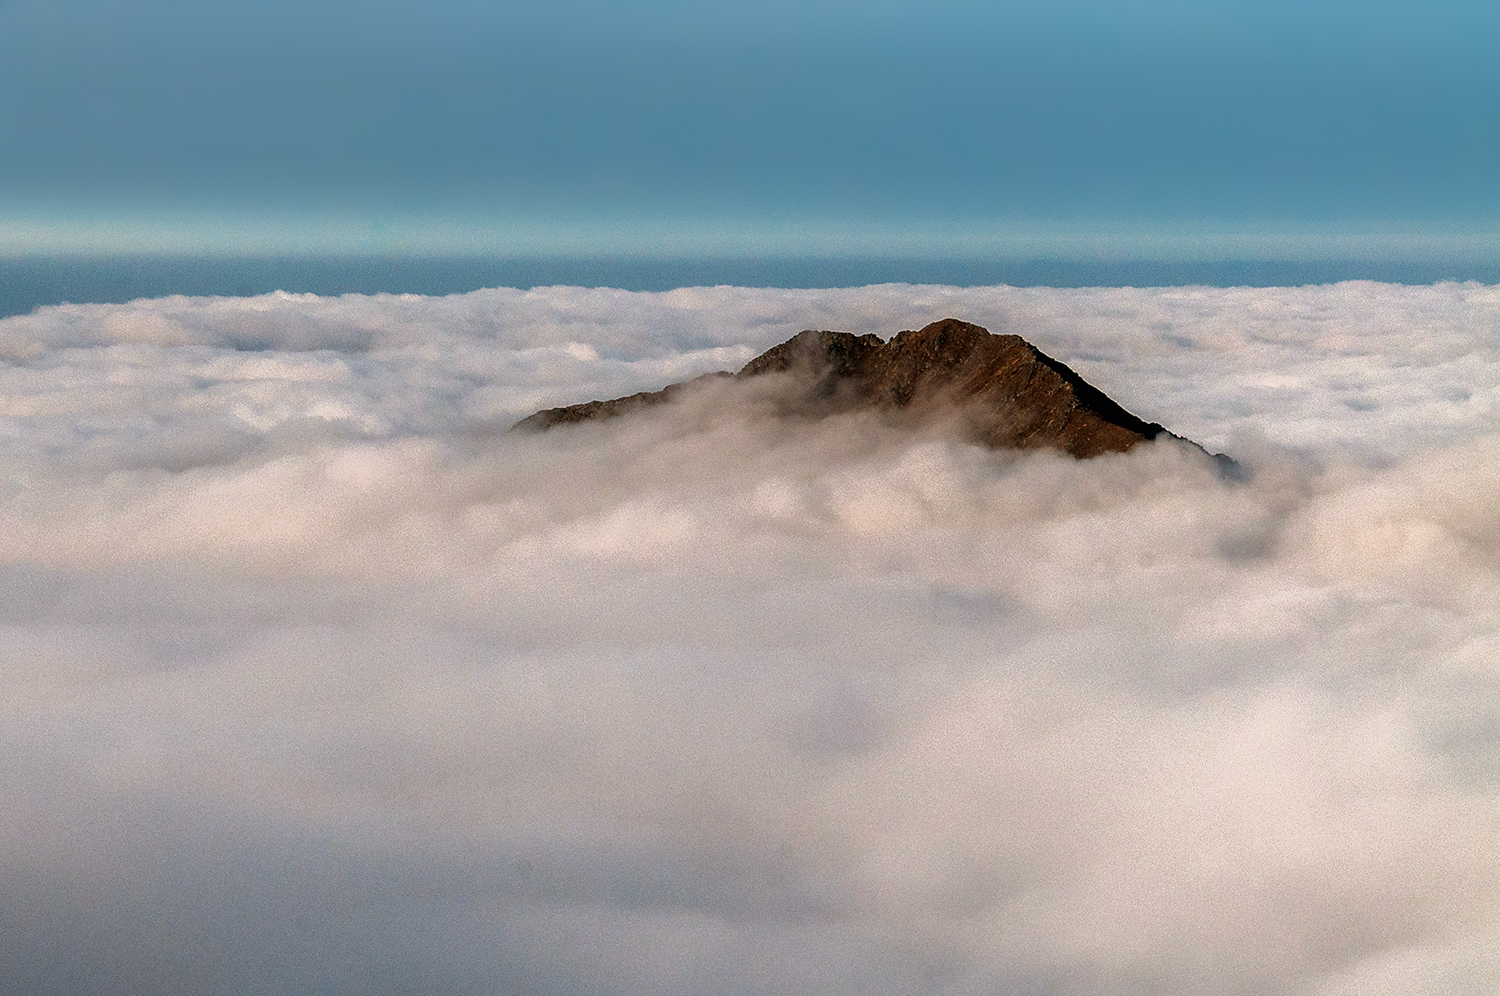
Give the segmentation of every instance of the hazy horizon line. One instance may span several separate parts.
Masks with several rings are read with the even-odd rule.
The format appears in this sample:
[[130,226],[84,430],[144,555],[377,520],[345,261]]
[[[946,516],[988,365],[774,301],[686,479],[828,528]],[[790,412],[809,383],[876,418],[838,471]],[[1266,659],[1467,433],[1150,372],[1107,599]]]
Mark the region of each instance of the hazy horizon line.
[[145,213],[70,217],[0,209],[0,259],[133,256],[270,257],[378,257],[607,258],[677,261],[699,258],[950,259],[1005,261],[1052,259],[1079,262],[1308,262],[1355,259],[1386,262],[1500,262],[1500,228],[1375,221],[1237,223],[1211,220],[1174,222],[1126,221],[1083,222],[929,218],[898,219],[735,217],[476,218],[296,213],[162,215]]

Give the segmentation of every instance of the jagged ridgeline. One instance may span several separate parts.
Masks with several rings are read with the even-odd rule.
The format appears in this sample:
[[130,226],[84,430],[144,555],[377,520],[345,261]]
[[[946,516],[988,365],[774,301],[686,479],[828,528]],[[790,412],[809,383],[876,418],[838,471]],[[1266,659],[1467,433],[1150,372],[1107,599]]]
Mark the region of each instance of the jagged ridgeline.
[[[1138,443],[1164,436],[1181,440],[1158,424],[1131,414],[1064,364],[1043,353],[1018,335],[994,335],[978,325],[946,318],[916,331],[902,331],[887,342],[876,336],[829,331],[806,331],[754,358],[736,374],[718,373],[651,392],[539,411],[515,425],[518,430],[544,430],[557,425],[616,417],[670,401],[694,385],[716,378],[742,380],[783,374],[789,382],[789,401],[796,414],[813,416],[860,409],[899,411],[919,417],[953,417],[979,441],[994,448],[1029,449],[1054,448],[1081,458],[1127,451]],[[1235,466],[1228,458],[1216,454],[1215,459],[1225,471]]]

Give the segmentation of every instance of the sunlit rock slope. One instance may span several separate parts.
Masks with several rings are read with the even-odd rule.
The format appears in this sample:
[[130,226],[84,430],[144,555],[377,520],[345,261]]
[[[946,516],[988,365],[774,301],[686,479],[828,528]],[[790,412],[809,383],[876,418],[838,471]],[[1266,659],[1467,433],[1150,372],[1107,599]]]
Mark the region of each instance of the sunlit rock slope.
[[788,388],[784,400],[787,414],[814,416],[863,408],[885,410],[923,420],[949,417],[974,438],[994,448],[1055,448],[1081,458],[1124,451],[1167,432],[1159,423],[1148,423],[1127,411],[1064,364],[1046,355],[1018,335],[995,335],[980,326],[950,318],[934,322],[917,331],[902,331],[887,342],[874,335],[807,330],[754,358],[736,374],[718,373],[657,391],[539,411],[517,424],[517,429],[546,429],[555,425],[609,418],[672,400],[695,385],[718,379],[784,377]]

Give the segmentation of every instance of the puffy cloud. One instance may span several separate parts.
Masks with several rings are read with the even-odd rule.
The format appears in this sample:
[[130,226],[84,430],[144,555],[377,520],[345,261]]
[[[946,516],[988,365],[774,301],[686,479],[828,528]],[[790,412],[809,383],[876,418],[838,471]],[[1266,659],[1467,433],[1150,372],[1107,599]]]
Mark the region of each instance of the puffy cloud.
[[[1500,981],[1500,669],[1500,464],[1492,415],[1500,369],[1500,290],[1477,286],[1341,285],[1279,290],[875,287],[851,290],[489,291],[449,299],[292,297],[66,306],[0,322],[6,353],[0,553],[0,791],[0,990],[253,992],[305,988],[575,992],[1491,993]],[[1026,335],[1138,412],[1252,463],[1248,483],[1220,481],[1196,454],[1164,443],[1097,460],[996,453],[857,416],[789,426],[763,417],[741,386],[719,384],[640,418],[521,436],[503,431],[531,408],[627,392],[729,366],[806,326],[889,333],[949,313]]]

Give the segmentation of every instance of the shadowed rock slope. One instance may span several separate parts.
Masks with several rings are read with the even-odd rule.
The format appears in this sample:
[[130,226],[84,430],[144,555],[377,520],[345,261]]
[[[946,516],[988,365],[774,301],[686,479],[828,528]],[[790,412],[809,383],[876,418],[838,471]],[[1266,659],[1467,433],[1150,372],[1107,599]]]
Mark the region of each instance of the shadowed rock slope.
[[995,448],[1056,448],[1080,458],[1128,450],[1141,441],[1172,434],[1129,413],[1066,366],[1015,335],[993,335],[979,325],[945,318],[916,331],[903,331],[886,343],[876,336],[827,331],[805,331],[750,361],[738,374],[718,373],[658,391],[540,411],[516,424],[517,429],[542,430],[561,424],[608,418],[669,401],[689,387],[718,378],[742,380],[780,375],[787,381],[787,412],[814,417],[841,411],[877,409],[923,418],[949,418],[961,424],[973,438]]

